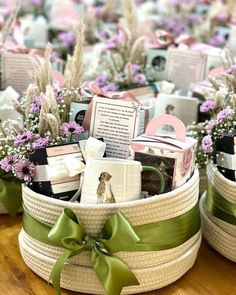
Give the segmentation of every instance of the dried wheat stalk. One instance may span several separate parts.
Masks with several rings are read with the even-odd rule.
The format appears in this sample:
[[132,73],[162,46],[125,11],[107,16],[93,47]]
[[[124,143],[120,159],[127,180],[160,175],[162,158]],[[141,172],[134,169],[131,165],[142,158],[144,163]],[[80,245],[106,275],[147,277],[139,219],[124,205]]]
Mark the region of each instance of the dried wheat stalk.
[[103,8],[102,18],[105,19],[107,18],[113,9],[116,3],[116,0],[107,0],[105,3],[104,7]]
[[138,14],[135,2],[134,0],[121,0],[122,12],[122,14],[125,20],[126,24],[127,27],[131,34],[132,42],[133,42],[142,35],[141,33],[140,22],[139,24]]
[[145,58],[144,49],[145,51],[144,44],[145,38],[143,37],[139,37],[134,43],[131,49],[129,60],[131,63],[135,63],[140,65],[144,65],[145,63]]
[[40,92],[38,88],[35,84],[30,84],[27,89],[26,92],[24,99],[25,99],[24,104],[25,117],[28,118],[28,117],[30,113],[30,108],[32,103],[36,97],[40,95]]
[[52,48],[50,43],[49,42],[45,50],[44,59],[37,57],[34,58],[35,74],[35,82],[40,92],[45,93],[47,85],[50,84],[52,84],[52,67],[51,62]]
[[68,58],[65,70],[65,78],[64,87],[68,89],[80,87],[81,80],[83,73],[83,61],[84,41],[85,40],[84,33],[84,23],[81,21],[78,26],[76,32],[77,33],[75,49],[72,58],[70,55]]
[[2,42],[1,46],[4,47],[4,45],[9,35],[12,28],[12,26],[15,21],[20,8],[20,0],[16,0],[14,7],[10,15],[6,21],[1,31],[2,37]]

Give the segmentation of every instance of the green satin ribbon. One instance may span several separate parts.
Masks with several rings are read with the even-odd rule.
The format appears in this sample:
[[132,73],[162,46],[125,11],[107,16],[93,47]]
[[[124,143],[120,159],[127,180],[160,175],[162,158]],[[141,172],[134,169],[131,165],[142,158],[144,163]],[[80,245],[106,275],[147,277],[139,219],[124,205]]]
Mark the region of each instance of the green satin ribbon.
[[226,222],[231,224],[236,225],[236,204],[233,203],[224,198],[217,190],[214,185],[209,181],[211,180],[207,180],[207,208],[210,213],[214,216]]
[[23,229],[33,238],[47,244],[64,248],[64,251],[55,264],[50,277],[56,290],[57,294],[60,294],[60,277],[63,266],[68,258],[70,258],[84,251],[90,251],[92,264],[95,271],[102,285],[109,295],[119,295],[123,287],[140,284],[128,266],[112,254],[122,251],[154,251],[170,249],[180,245],[195,235],[200,230],[200,216],[198,204],[196,204],[191,210],[177,217],[162,221],[133,227],[121,212],[114,214],[105,224],[98,238],[93,238],[87,234],[74,213],[69,209],[65,209],[54,226],[38,220],[30,215],[25,208],[23,218]]
[[0,201],[3,205],[11,217],[15,217],[18,211],[22,204],[22,199],[21,182],[15,178],[12,174],[8,173],[7,174],[0,170]]

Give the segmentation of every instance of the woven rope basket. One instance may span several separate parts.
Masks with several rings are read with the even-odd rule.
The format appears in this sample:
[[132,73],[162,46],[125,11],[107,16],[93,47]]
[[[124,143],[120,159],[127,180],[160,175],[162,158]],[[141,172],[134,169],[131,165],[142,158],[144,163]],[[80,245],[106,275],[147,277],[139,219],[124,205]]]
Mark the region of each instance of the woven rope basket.
[[[216,167],[210,164],[207,168],[207,176],[208,178],[215,187],[216,189],[224,198],[233,203],[236,203],[236,182],[233,182],[224,177],[218,170]],[[224,231],[229,234],[235,237],[236,237],[236,226],[229,223],[223,221],[211,215],[209,215],[210,219],[219,227]]]
[[[199,189],[199,174],[197,169],[193,176],[186,184],[171,192],[146,199],[122,203],[99,205],[91,205],[66,202],[47,197],[36,193],[25,186],[23,188],[23,199],[24,205],[32,216],[42,221],[49,223],[54,224],[64,208],[70,208],[78,217],[89,235],[96,236],[99,234],[106,220],[115,213],[120,211],[126,216],[133,226],[151,223],[165,220],[182,215],[192,209],[198,201]],[[127,287],[123,290],[123,294],[133,294],[157,289],[167,285],[177,280],[193,266],[200,244],[201,238],[201,234],[199,231],[196,235],[181,245],[172,249],[160,251],[140,252],[120,252],[115,255],[118,257],[130,267],[140,282],[140,286]],[[89,252],[85,252],[69,260],[63,269],[61,281],[61,286],[67,289],[82,292],[96,294],[104,294],[104,291],[91,265]],[[56,247],[50,246],[35,240],[22,230],[19,236],[19,241],[21,253],[23,258],[26,263],[33,271],[46,280],[48,280],[53,266],[63,249]]]
[[[212,217],[207,210],[206,205],[206,194],[204,194],[201,199],[200,202],[200,207],[202,223],[202,231],[203,235],[210,245],[217,251],[227,258],[235,262],[236,262],[236,235],[232,235],[228,232],[222,229],[223,228],[218,225],[222,221],[218,220],[219,223],[217,225],[215,222],[216,218],[212,218]],[[236,231],[236,226],[231,225],[234,227],[234,234]]]
[[[198,238],[192,246],[175,259],[153,267],[132,269],[140,284],[139,286],[128,287],[124,288],[122,294],[135,294],[158,289],[168,285],[179,279],[181,277],[192,267],[196,259],[201,240],[201,235],[198,233]],[[84,267],[68,263],[64,266],[61,278],[61,287],[74,291],[93,294],[106,294],[103,289],[93,269],[89,267]],[[38,275],[48,281],[52,268],[56,261],[53,259],[39,253],[26,244],[24,239],[24,235],[22,232],[19,236],[19,242],[21,254],[26,264]]]

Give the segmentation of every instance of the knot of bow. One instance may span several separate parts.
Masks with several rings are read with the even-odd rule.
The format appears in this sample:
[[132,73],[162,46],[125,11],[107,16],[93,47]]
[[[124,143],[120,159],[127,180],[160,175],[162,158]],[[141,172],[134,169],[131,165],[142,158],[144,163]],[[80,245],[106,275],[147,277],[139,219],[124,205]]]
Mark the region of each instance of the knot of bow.
[[[79,222],[73,211],[69,209],[65,209],[54,226],[53,226],[48,235],[49,239],[53,245],[64,248],[64,252],[58,259],[53,268],[50,279],[51,279],[58,295],[60,292],[60,277],[63,266],[67,259],[89,250],[91,253],[91,261],[94,269],[102,285],[109,295],[119,295],[123,287],[133,285],[138,285],[139,283],[135,276],[129,268],[129,267],[113,254],[120,251],[123,251],[133,246],[140,241],[140,239],[132,226],[126,218],[119,212],[113,215],[105,224],[98,238],[95,238],[87,235],[83,227]],[[122,276],[118,275],[122,272]]]

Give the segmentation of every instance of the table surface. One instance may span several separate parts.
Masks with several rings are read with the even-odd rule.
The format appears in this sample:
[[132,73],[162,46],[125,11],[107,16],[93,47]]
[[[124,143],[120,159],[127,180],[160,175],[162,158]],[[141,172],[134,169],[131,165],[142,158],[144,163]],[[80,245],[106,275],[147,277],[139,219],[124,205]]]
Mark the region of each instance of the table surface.
[[[236,265],[219,254],[215,251],[203,240],[196,263],[192,269],[185,275],[181,279],[167,287],[163,288],[159,290],[142,294],[149,295],[230,295],[236,295]],[[28,268],[24,263],[20,255],[18,245],[18,236],[21,226],[21,215],[14,219],[7,216],[0,215],[0,294],[3,295],[55,295],[54,289],[49,284],[41,279]],[[73,295],[78,293],[63,290],[62,295]]]

